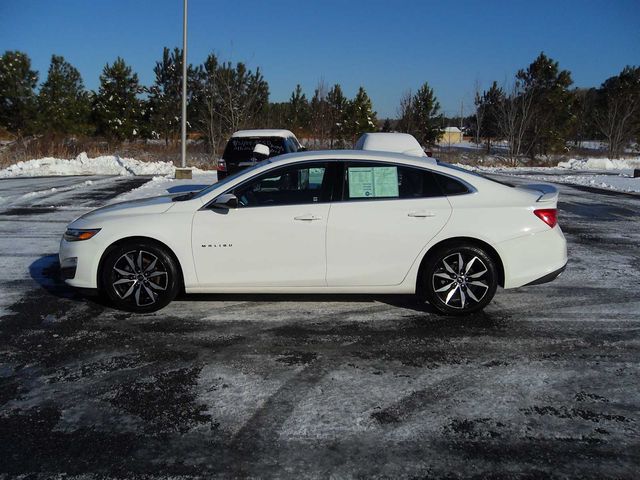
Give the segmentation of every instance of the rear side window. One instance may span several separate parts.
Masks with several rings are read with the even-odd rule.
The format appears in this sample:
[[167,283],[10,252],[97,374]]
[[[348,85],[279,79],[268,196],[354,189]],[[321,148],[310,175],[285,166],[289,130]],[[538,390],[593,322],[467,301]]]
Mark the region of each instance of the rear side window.
[[345,198],[350,200],[373,199],[393,199],[420,198],[442,196],[441,191],[431,172],[410,167],[386,164],[348,164],[345,171]]
[[465,184],[457,180],[447,176],[438,174],[433,174],[442,192],[447,196],[452,195],[457,195],[469,193],[469,189]]

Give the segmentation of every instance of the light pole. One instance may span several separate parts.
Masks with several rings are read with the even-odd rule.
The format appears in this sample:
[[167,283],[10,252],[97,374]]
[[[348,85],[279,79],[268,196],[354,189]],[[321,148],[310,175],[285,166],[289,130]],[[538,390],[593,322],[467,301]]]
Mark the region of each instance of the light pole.
[[187,8],[188,0],[183,0],[183,41],[182,64],[182,104],[181,127],[181,168],[176,170],[176,178],[192,178],[191,170],[186,168],[187,115]]

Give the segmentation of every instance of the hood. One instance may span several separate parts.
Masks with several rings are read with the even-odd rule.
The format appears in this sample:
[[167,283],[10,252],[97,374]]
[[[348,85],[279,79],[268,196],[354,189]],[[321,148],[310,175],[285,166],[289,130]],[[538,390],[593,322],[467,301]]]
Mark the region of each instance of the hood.
[[174,205],[173,198],[180,195],[173,194],[134,200],[117,203],[105,206],[92,211],[80,217],[80,219],[91,219],[98,216],[117,216],[128,215],[151,214],[163,213]]

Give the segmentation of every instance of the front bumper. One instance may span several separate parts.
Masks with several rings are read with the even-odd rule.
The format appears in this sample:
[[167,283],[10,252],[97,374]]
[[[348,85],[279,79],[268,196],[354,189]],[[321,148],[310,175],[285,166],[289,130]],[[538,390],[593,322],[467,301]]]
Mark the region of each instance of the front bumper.
[[97,273],[100,256],[98,253],[103,250],[97,247],[95,239],[83,241],[69,242],[62,238],[60,244],[59,255],[59,259],[62,277],[67,284],[75,287],[91,289],[97,288]]

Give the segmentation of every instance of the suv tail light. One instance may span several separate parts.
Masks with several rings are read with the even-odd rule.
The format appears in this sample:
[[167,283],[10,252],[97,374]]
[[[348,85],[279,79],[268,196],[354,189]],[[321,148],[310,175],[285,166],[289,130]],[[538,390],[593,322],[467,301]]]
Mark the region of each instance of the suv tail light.
[[222,159],[219,159],[217,163],[217,170],[220,171],[225,171],[227,170],[226,165],[226,161]]
[[552,228],[556,226],[557,222],[557,209],[536,209],[533,213],[539,218]]

